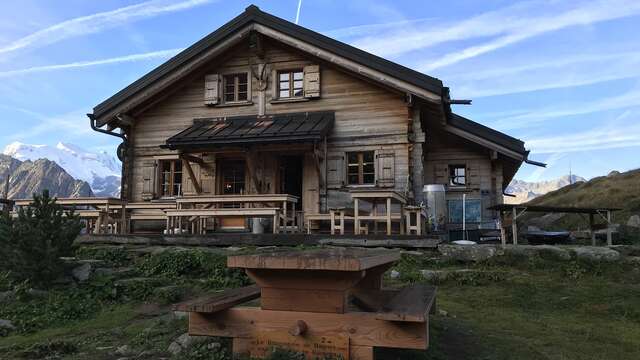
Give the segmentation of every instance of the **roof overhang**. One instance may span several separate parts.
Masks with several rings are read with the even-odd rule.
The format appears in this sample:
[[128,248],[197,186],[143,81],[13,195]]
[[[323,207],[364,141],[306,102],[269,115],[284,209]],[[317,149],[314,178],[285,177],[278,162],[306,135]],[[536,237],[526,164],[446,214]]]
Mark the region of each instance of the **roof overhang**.
[[261,11],[256,6],[250,6],[241,14],[218,29],[98,105],[92,111],[98,127],[113,121],[118,121],[118,116],[132,111],[152,97],[190,75],[245,38],[253,31],[258,32],[346,70],[405,93],[414,95],[430,102],[439,104],[442,102],[443,90],[442,81],[374,55],[269,14]]
[[308,113],[293,113],[264,116],[241,116],[221,118],[195,119],[193,125],[166,140],[166,144],[161,147],[176,150],[197,149],[236,145],[243,146],[247,145],[301,142],[317,142],[323,139],[333,127],[334,119],[334,112],[310,112]]

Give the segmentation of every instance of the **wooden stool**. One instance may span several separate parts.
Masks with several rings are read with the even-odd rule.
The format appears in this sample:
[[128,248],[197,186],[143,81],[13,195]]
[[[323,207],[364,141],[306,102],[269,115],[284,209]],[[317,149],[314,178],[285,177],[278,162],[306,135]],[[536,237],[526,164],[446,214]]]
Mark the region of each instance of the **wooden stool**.
[[[418,235],[422,235],[422,207],[418,206],[405,206],[404,208],[406,223],[406,234],[413,234],[414,232]],[[416,224],[412,225],[412,218],[415,218],[415,223]]]

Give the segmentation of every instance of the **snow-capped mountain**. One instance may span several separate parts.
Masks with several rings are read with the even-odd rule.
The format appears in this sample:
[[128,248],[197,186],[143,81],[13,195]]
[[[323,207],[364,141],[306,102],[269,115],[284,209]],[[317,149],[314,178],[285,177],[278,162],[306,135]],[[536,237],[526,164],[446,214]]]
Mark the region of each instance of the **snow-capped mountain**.
[[521,180],[513,180],[506,189],[505,193],[516,195],[516,197],[509,197],[505,196],[504,199],[505,203],[512,204],[518,204],[526,202],[552,191],[556,190],[573,183],[586,181],[586,179],[576,175],[566,175],[556,179],[537,182],[529,182]]
[[119,160],[105,152],[93,153],[72,144],[68,144],[60,142],[55,146],[24,144],[17,141],[6,146],[3,153],[16,159],[22,161],[28,160],[47,159],[56,163],[74,178],[85,181],[90,184],[94,194],[97,196],[119,196],[120,189],[121,167]]

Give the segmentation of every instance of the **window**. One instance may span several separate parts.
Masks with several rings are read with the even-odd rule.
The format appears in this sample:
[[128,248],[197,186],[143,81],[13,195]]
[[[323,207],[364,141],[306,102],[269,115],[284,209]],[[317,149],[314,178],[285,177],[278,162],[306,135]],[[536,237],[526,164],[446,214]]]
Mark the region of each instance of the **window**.
[[466,186],[466,169],[465,165],[449,165],[449,185],[454,186]]
[[278,73],[278,93],[279,98],[286,98],[303,97],[303,73],[302,69],[298,69],[294,70],[280,71]]
[[162,160],[159,162],[161,178],[160,180],[162,196],[167,197],[182,196],[182,160]]
[[[475,200],[467,199],[464,204],[464,212],[466,223],[481,223],[481,200]],[[462,223],[463,213],[463,200],[448,200],[448,209],[449,223]]]
[[222,191],[223,194],[241,194],[245,193],[245,165],[244,161],[225,161],[221,163]]
[[374,151],[368,151],[366,152],[353,152],[347,153],[347,176],[349,185],[354,185],[375,184],[375,176]]
[[239,102],[248,100],[248,77],[247,73],[239,73],[235,74],[224,75],[224,102]]

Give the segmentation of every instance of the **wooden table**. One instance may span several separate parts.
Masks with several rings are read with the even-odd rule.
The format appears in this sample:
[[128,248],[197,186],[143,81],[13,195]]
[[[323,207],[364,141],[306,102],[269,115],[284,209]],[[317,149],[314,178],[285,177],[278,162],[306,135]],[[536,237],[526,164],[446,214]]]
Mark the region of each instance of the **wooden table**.
[[190,196],[181,197],[176,199],[177,209],[180,210],[190,206],[195,207],[199,204],[204,204],[212,206],[237,205],[248,208],[255,205],[264,206],[271,204],[279,204],[280,210],[279,217],[282,222],[281,224],[274,224],[274,228],[282,229],[286,232],[295,227],[296,209],[296,205],[299,201],[299,197],[288,194],[235,194],[233,195]]
[[[371,220],[375,222],[380,221],[385,221],[387,226],[387,235],[391,235],[392,224],[392,220],[400,220],[400,230],[403,234],[403,207],[407,201],[403,196],[396,192],[391,190],[369,189],[354,189],[350,191],[354,204],[354,230],[355,234],[360,234],[361,227],[360,220]],[[373,205],[372,214],[368,215],[360,215],[360,201],[368,201]],[[391,206],[393,202],[401,204],[400,208],[401,214],[392,214],[391,210]],[[377,214],[377,206],[379,202],[385,203],[385,214]]]
[[[174,309],[189,312],[189,334],[194,335],[233,337],[233,354],[240,356],[265,357],[271,344],[303,352],[309,357],[339,356],[345,359],[366,360],[373,359],[373,347],[384,347],[426,349],[428,345],[428,314],[435,302],[435,288],[423,285],[418,285],[398,290],[381,289],[383,273],[401,256],[398,251],[339,248],[229,256],[228,267],[243,269],[258,284],[177,305]],[[238,305],[260,297],[260,307]]]

